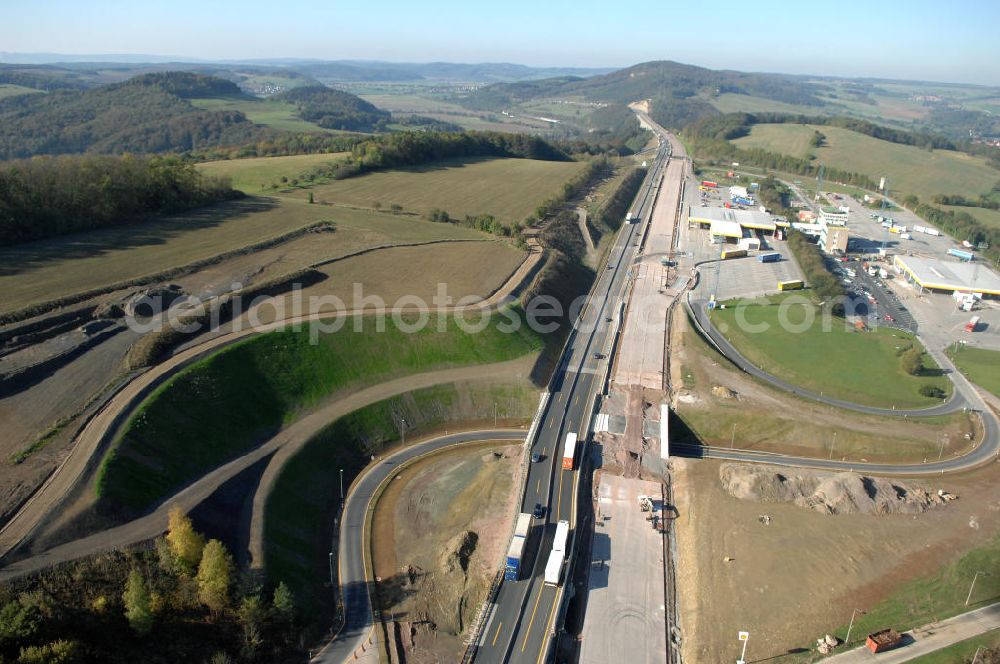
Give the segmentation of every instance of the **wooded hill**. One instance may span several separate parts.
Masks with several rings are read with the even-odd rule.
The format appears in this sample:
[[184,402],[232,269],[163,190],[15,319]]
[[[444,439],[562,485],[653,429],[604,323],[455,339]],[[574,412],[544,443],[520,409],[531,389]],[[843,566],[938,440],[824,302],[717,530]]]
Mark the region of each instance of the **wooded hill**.
[[[203,98],[244,98],[253,103],[256,98],[246,96],[234,82],[213,76],[184,72],[160,72],[140,75],[126,81],[86,90],[57,90],[44,94],[20,95],[0,100],[0,159],[75,153],[144,153],[202,151],[217,147],[239,146],[273,140],[284,133],[254,124],[240,111],[212,111],[195,107],[189,100]],[[326,128],[372,131],[382,128],[389,120],[389,114],[349,93],[317,86],[293,88],[276,97],[295,104],[303,118]]]
[[[626,103],[644,99],[653,99],[654,118],[659,100],[664,100],[662,108],[681,112],[689,120],[700,115],[718,113],[705,101],[694,97],[726,93],[746,94],[787,103],[820,106],[824,103],[815,95],[813,86],[793,77],[774,74],[753,74],[731,71],[720,71],[669,61],[652,61],[593,78],[564,77],[517,83],[501,83],[485,86],[455,100],[467,107],[483,110],[500,110],[532,99],[580,97],[595,101]],[[667,125],[677,124],[668,120]]]

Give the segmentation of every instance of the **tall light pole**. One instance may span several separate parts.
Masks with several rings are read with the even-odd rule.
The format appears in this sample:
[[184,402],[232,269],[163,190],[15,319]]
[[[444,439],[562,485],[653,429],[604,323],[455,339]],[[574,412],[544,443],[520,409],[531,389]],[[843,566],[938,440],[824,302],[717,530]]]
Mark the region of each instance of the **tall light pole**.
[[976,651],[974,655],[974,657],[971,664],[975,664],[977,663],[980,652],[983,648],[983,646],[979,646]]
[[403,418],[401,418],[400,423],[401,442],[401,446],[405,447],[405,432],[406,420]]
[[334,554],[331,550],[328,555],[329,567],[330,586],[332,589],[334,585],[333,572],[333,558]]
[[975,584],[977,580],[979,575],[986,575],[986,573],[981,571],[977,571],[974,576],[972,583],[970,585],[970,589],[965,602],[966,608],[969,604],[971,599]]
[[340,494],[341,504],[343,505],[344,500],[343,477],[343,469],[339,469],[340,489]]
[[736,425],[736,424],[735,422],[732,427],[731,438],[731,449],[735,448],[734,447]]
[[865,611],[858,609],[853,609],[852,614],[847,634],[844,642],[846,646],[850,641],[850,636],[853,626],[853,624],[856,614],[860,613],[864,616]]
[[497,404],[495,400],[494,402],[494,428],[496,428],[497,424]]
[[830,450],[829,459],[832,459],[834,451],[836,440],[837,433],[835,430],[832,435],[832,441]]
[[942,459],[945,446],[948,440],[948,435],[943,433],[941,445],[939,453],[939,457],[938,462]]

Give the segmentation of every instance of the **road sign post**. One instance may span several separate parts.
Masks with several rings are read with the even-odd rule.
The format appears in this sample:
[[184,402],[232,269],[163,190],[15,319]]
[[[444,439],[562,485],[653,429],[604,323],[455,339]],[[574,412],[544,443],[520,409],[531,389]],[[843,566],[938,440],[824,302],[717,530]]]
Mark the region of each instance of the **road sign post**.
[[742,643],[742,650],[740,658],[737,662],[737,664],[745,664],[745,655],[748,641],[749,637],[749,632],[745,631],[739,631],[738,634],[738,638]]

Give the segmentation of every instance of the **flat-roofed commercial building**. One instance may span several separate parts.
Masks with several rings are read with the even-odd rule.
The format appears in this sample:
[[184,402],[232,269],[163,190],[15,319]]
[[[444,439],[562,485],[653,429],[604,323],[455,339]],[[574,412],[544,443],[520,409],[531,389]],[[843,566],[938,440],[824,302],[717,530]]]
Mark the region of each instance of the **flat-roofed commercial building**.
[[1000,277],[986,264],[979,262],[970,262],[948,261],[924,257],[896,255],[893,260],[896,271],[922,290],[941,292],[963,291],[973,293],[982,293],[984,297],[1000,297]]

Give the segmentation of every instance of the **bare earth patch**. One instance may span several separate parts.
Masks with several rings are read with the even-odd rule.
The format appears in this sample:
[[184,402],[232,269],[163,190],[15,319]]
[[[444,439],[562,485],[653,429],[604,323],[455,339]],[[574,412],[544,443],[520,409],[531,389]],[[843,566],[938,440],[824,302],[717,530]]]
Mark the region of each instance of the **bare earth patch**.
[[372,524],[372,545],[375,575],[380,580],[376,600],[391,623],[395,646],[405,654],[402,660],[412,664],[458,661],[464,649],[463,634],[480,607],[499,564],[515,507],[512,490],[521,447],[489,443],[429,457],[401,471],[378,500]]
[[[816,638],[848,623],[853,608],[870,609],[909,580],[927,576],[969,550],[988,542],[1000,529],[1000,469],[994,464],[967,473],[916,480],[892,480],[891,484],[925,489],[936,498],[939,488],[960,499],[919,513],[879,513],[879,501],[869,501],[867,511],[847,507],[848,500],[832,514],[827,509],[806,509],[796,504],[795,495],[815,496],[833,478],[847,496],[854,479],[830,474],[825,480],[792,470],[785,471],[789,477],[801,475],[797,490],[775,480],[769,468],[739,479],[719,461],[672,459],[677,516],[674,523],[678,541],[677,579],[685,663],[731,662],[739,657],[738,630],[751,631],[747,661],[796,662],[809,661],[808,655],[795,654],[796,649],[813,646]],[[720,478],[727,478],[738,490],[767,500],[745,500],[732,496]]]

